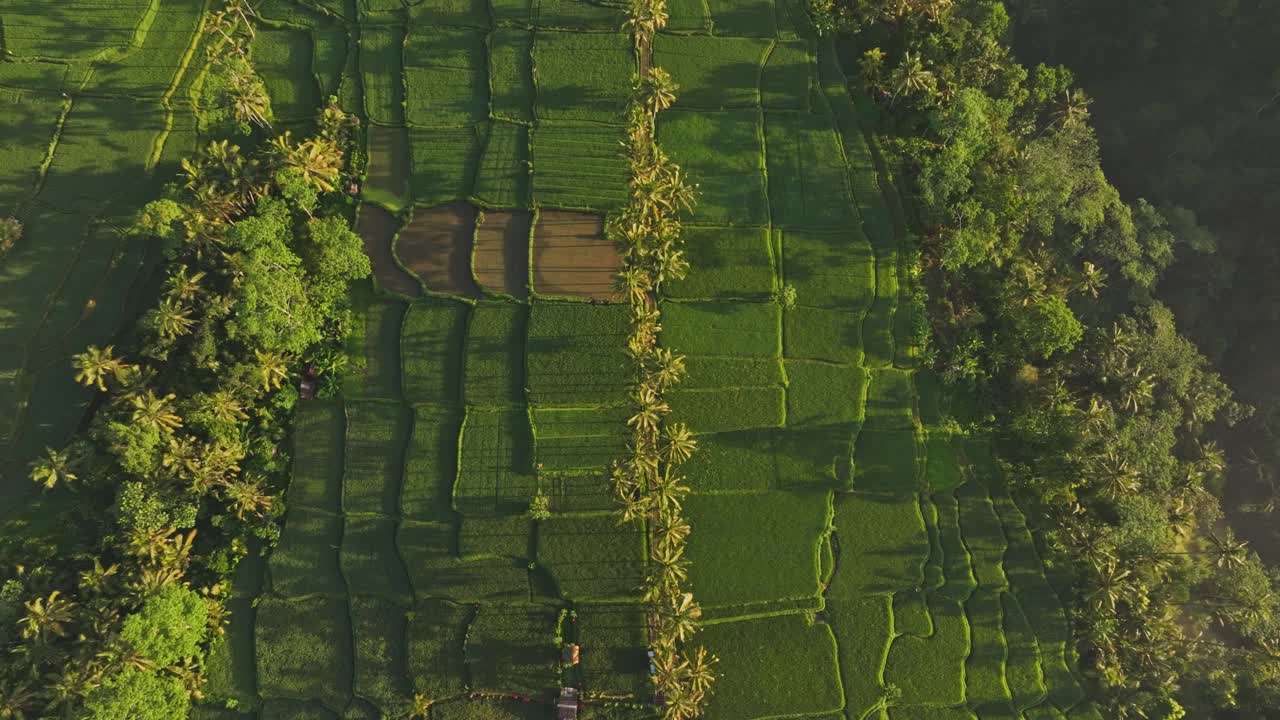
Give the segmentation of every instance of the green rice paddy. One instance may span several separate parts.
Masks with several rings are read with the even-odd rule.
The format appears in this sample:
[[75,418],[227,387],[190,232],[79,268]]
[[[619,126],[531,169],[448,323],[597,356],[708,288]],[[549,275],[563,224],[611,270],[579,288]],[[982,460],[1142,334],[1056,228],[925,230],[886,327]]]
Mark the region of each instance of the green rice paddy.
[[[943,433],[941,392],[907,352],[911,297],[899,268],[908,239],[894,233],[873,158],[874,139],[859,127],[832,44],[814,32],[797,0],[671,1],[671,23],[655,44],[655,58],[682,87],[676,106],[659,120],[658,141],[701,187],[686,233],[690,275],[664,285],[662,344],[688,356],[689,379],[666,399],[698,435],[700,450],[687,465],[690,586],[708,613],[701,641],[722,660],[709,720],[1090,717],[1069,645],[1070,631],[1023,516],[980,451],[985,440]],[[579,683],[587,699],[580,718],[626,720],[654,717],[637,592],[646,571],[644,534],[616,524],[605,469],[625,444],[627,306],[536,296],[521,302],[490,294],[476,302],[430,293],[413,301],[365,287],[352,345],[361,358],[338,399],[303,402],[295,432],[293,480],[280,542],[267,559],[243,564],[227,640],[213,651],[205,700],[195,718],[393,718],[416,692],[432,698],[431,720],[545,720],[562,681]],[[483,207],[612,211],[627,197],[621,113],[635,63],[618,4],[583,0],[270,0],[253,50],[281,120],[304,121],[322,97],[335,92],[369,124],[405,134],[370,157],[403,169],[388,181],[419,208],[464,199]],[[0,455],[7,469],[74,430],[87,397],[69,384],[67,356],[89,343],[107,344],[123,320],[149,252],[99,228],[149,199],[198,141],[191,102],[202,64],[189,62],[205,6],[200,0],[75,0],[77,19],[52,42],[42,7],[0,1],[6,47],[20,62],[0,64],[0,136],[19,141],[0,146],[0,213],[22,216],[28,235],[0,264]],[[4,475],[0,506],[29,495],[25,476]],[[581,644],[582,665],[563,674],[558,638]],[[539,491],[551,498],[551,519],[534,521],[526,511]],[[897,706],[883,703],[891,684],[903,691]],[[374,205],[399,191],[361,197]]]

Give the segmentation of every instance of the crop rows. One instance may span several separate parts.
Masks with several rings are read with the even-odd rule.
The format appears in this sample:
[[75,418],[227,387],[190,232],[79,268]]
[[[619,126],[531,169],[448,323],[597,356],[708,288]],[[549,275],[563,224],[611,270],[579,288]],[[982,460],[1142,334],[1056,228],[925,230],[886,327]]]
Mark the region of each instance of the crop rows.
[[[671,1],[671,31],[654,43],[655,58],[683,88],[658,125],[659,143],[700,185],[700,203],[687,220],[688,277],[662,286],[662,342],[687,356],[689,380],[666,395],[673,417],[698,431],[698,450],[687,463],[690,583],[704,609],[703,643],[722,660],[707,718],[972,718],[1089,716],[1068,648],[1069,630],[1024,520],[981,455],[982,440],[949,437],[939,429],[946,411],[931,378],[915,369],[907,239],[894,224],[877,176],[874,140],[863,135],[831,44],[819,41],[796,0]],[[628,315],[623,304],[548,298],[537,287],[500,287],[490,268],[476,298],[451,298],[431,285],[412,303],[368,291],[352,344],[361,358],[339,400],[307,402],[297,432],[295,474],[282,541],[260,570],[247,563],[238,597],[262,596],[256,607],[241,601],[208,696],[260,708],[260,717],[331,717],[393,712],[417,692],[436,700],[432,719],[545,718],[560,683],[579,683],[585,692],[643,701],[649,697],[645,612],[637,593],[646,570],[644,533],[616,524],[605,468],[626,443]],[[632,60],[616,6],[571,0],[411,3],[389,0],[313,0],[356,38],[364,94],[353,101],[380,130],[370,135],[373,188],[363,196],[394,211],[466,199],[484,208],[552,208],[607,212],[625,200],[627,166],[617,150]],[[283,29],[309,27],[313,56],[321,58],[315,17],[290,0],[277,0]],[[580,643],[583,664],[564,673],[558,660],[561,639]],[[550,518],[536,520],[526,511],[539,493],[550,499]],[[588,704],[584,717],[645,718]],[[528,235],[535,265],[540,252],[535,215]],[[890,684],[903,690],[898,707],[883,707]],[[401,175],[377,166],[404,152]],[[523,704],[483,694],[531,697]]]
[[184,103],[197,73],[188,71],[197,46],[204,7],[202,0],[92,2],[79,0],[63,3],[8,3],[0,12],[8,61],[0,65],[0,134],[6,139],[0,158],[0,216],[17,216],[25,226],[23,237],[0,262],[0,461],[0,507],[21,508],[33,488],[25,476],[26,461],[46,446],[60,446],[79,421],[91,396],[71,381],[66,359],[89,344],[106,344],[129,317],[134,286],[154,249],[116,232],[136,208],[175,173],[177,159],[193,151],[196,142],[194,116]]

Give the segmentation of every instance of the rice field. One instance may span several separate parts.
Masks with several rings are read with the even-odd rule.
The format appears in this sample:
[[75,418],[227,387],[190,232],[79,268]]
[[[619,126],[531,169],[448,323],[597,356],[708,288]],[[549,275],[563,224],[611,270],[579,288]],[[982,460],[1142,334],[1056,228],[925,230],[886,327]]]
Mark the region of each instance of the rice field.
[[[625,446],[627,310],[609,286],[618,255],[601,231],[603,216],[625,201],[627,167],[617,148],[634,60],[618,4],[570,0],[265,0],[254,53],[281,121],[302,121],[332,92],[365,120],[368,164],[358,221],[378,273],[361,291],[352,350],[362,357],[338,399],[303,403],[293,441],[295,461],[281,540],[268,557],[243,564],[227,638],[214,652],[200,718],[400,717],[415,693],[432,698],[431,720],[545,720],[562,683],[581,685],[585,718],[626,720],[654,717],[638,591],[646,571],[645,535],[615,522],[605,469]],[[902,266],[911,239],[895,234],[876,169],[875,139],[859,126],[832,43],[813,32],[799,0],[678,0],[653,52],[682,89],[659,123],[658,141],[700,186],[700,203],[686,220],[689,277],[663,285],[663,344],[688,356],[689,380],[668,395],[673,417],[696,431],[700,450],[688,464],[691,585],[706,611],[702,640],[722,661],[708,720],[1086,717],[1092,712],[1074,668],[1068,625],[1025,520],[984,451],[986,439],[946,433],[946,395],[917,367],[909,333],[914,307]],[[123,321],[150,253],[105,229],[152,194],[200,138],[190,101],[200,68],[189,61],[206,5],[199,0],[68,1],[54,15],[30,1],[0,4],[6,47],[19,62],[0,64],[0,135],[20,140],[0,147],[0,214],[17,213],[28,232],[0,268],[0,467],[21,467],[33,449],[56,443],[74,428],[88,398],[69,382],[66,357],[89,343],[106,344]],[[0,482],[0,505],[20,501],[30,484],[19,473]],[[582,665],[565,672],[560,644],[578,642]],[[534,520],[527,511],[536,495],[550,498],[550,518]]]

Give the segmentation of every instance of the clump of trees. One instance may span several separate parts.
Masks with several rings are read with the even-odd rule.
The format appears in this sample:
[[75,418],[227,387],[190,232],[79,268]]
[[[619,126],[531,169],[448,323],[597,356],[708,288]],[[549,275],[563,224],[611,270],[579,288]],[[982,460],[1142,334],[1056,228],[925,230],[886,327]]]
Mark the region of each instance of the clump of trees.
[[11,217],[4,217],[0,219],[0,257],[3,257],[16,243],[21,238],[23,231],[23,225],[17,218]]
[[671,409],[662,396],[685,377],[684,357],[658,344],[662,316],[655,295],[666,281],[684,277],[689,267],[683,253],[679,213],[692,210],[697,189],[657,144],[655,134],[657,114],[673,105],[678,88],[666,71],[651,64],[651,37],[667,23],[666,0],[632,0],[627,23],[640,62],[628,106],[626,148],[630,171],[628,203],[609,219],[606,230],[620,248],[624,265],[615,282],[631,305],[631,329],[626,350],[635,371],[630,393],[633,412],[627,423],[632,433],[627,455],[613,463],[612,476],[620,521],[645,524],[649,532],[650,570],[643,597],[649,605],[649,638],[653,656],[653,680],[666,720],[691,720],[701,715],[714,683],[716,658],[691,642],[699,629],[702,611],[692,593],[685,589],[689,564],[683,553],[691,528],[682,513],[682,500],[690,490],[678,469],[697,449],[693,433],[683,423],[663,423]]
[[950,383],[978,401],[971,422],[993,434],[1010,483],[1041,522],[1052,572],[1071,581],[1077,649],[1110,717],[1210,717],[1227,709],[1261,712],[1280,707],[1280,608],[1274,575],[1224,526],[1217,496],[1227,459],[1208,432],[1249,415],[1195,346],[1179,333],[1173,312],[1155,299],[1152,290],[1179,252],[1197,251],[1197,235],[1144,201],[1126,203],[1104,175],[1089,118],[1090,101],[1064,67],[1024,67],[1015,60],[1004,39],[1009,20],[1002,3],[986,0],[850,0],[832,5],[831,22],[846,31],[848,59],[875,106],[883,146],[910,196],[908,219],[921,234],[935,344],[931,359]]
[[97,391],[92,418],[66,448],[50,449],[31,466],[31,478],[52,493],[45,500],[63,514],[56,535],[34,531],[0,539],[0,644],[8,660],[0,666],[0,717],[82,717],[168,720],[185,716],[192,701],[201,697],[205,647],[224,627],[229,576],[252,545],[273,543],[289,462],[285,439],[299,393],[295,378],[318,367],[335,368],[350,321],[348,283],[371,273],[361,242],[344,219],[350,200],[340,192],[354,120],[331,103],[318,117],[316,135],[299,140],[286,133],[248,152],[229,140],[217,140],[183,163],[180,179],[139,212],[129,232],[160,244],[164,255],[158,299],[118,345],[92,346],[74,357],[74,379]]

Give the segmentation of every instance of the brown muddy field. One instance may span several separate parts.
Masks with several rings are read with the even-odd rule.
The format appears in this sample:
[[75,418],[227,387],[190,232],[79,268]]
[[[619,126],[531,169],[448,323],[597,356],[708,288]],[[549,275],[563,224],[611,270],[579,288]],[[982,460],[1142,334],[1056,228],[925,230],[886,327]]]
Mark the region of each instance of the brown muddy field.
[[614,277],[621,268],[621,259],[612,243],[604,238],[602,217],[591,213],[564,211],[542,211],[535,227],[532,259],[534,287],[539,294],[581,297],[604,301],[618,299],[613,287]]
[[473,255],[473,265],[475,276],[482,288],[489,292],[506,294],[523,300],[528,294],[529,236],[532,214],[526,210],[505,211],[485,211],[476,231]]
[[384,289],[410,297],[418,297],[421,293],[421,286],[412,276],[408,274],[396,263],[392,246],[395,234],[401,225],[394,215],[379,207],[367,204],[362,206],[356,226],[356,230],[363,240],[366,253],[370,259],[376,281]]
[[464,202],[458,201],[431,208],[415,210],[412,221],[401,230],[395,245],[395,252],[404,266],[421,280],[428,290],[479,299],[481,292],[471,273],[471,255],[476,217],[476,208]]

